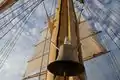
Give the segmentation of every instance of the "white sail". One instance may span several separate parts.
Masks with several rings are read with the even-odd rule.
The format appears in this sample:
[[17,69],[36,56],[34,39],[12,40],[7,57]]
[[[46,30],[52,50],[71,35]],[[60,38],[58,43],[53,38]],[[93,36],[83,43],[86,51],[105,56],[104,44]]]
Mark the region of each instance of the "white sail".
[[80,34],[81,44],[82,50],[83,54],[82,52],[83,56],[83,59],[91,57],[95,54],[99,54],[101,52],[105,52],[105,50],[101,44],[97,41],[96,40],[96,36],[94,35],[84,39],[83,38],[88,36],[92,34],[93,34],[93,30],[91,29],[89,25],[86,21],[82,21],[82,23],[80,23],[79,28],[80,26],[79,30],[80,28]]
[[28,61],[28,64],[26,72],[24,76],[24,77],[37,76],[38,76],[39,73],[42,73],[40,74],[45,73],[46,73],[46,72],[48,61],[49,48],[50,42],[50,36],[49,38],[50,35],[47,36],[47,39],[45,39],[46,31],[45,29],[42,33],[43,40],[42,38],[43,41],[38,42],[35,46],[35,53],[32,58]]
[[[42,33],[43,40],[42,38],[43,41],[37,42],[39,43],[35,45],[35,55],[33,55],[33,56],[28,62],[28,64],[26,72],[25,77],[31,76],[38,73],[42,73],[43,71],[43,73],[48,69],[46,68],[48,63],[48,58],[49,50],[50,42],[51,42],[49,37],[50,35],[46,38],[48,39],[45,39],[45,34],[46,36],[47,27],[46,30],[45,29]],[[104,47],[103,49],[102,46],[95,40],[95,36],[91,36],[91,37],[86,38],[83,40],[81,40],[81,42],[82,46],[81,44],[82,49],[83,59],[87,59],[91,58],[94,54],[99,54],[99,53],[104,51]],[[80,39],[81,39],[94,33],[92,31],[90,28],[89,24],[85,21],[83,21],[79,26],[80,32],[81,36],[80,34]],[[45,44],[45,49],[44,47]]]

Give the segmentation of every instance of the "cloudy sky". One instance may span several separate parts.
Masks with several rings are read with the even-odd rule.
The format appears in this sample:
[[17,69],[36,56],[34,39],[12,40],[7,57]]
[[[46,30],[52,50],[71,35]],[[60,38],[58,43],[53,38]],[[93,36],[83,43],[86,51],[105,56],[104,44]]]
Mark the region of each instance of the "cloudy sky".
[[[86,0],[87,4],[89,8],[85,8],[84,13],[85,18],[88,19],[89,24],[91,24],[96,30],[100,30],[104,31],[100,34],[99,33],[99,38],[102,44],[109,50],[111,50],[111,53],[105,55],[98,58],[96,58],[87,62],[85,62],[86,71],[87,71],[88,80],[119,80],[120,78],[119,73],[120,75],[120,68],[118,67],[120,63],[120,57],[119,59],[120,53],[119,55],[120,51],[118,48],[120,46],[119,35],[119,27],[120,23],[118,23],[120,19],[119,12],[120,14],[120,8],[119,4],[120,4],[119,0]],[[44,5],[39,5],[38,7],[24,26],[24,30],[16,44],[13,50],[9,56],[3,67],[0,70],[0,79],[3,80],[21,80],[26,68],[27,62],[34,53],[34,44],[36,44],[41,37],[40,36],[40,31],[46,26],[46,22],[47,20],[43,6]],[[0,50],[5,44],[5,42],[13,37],[21,23],[20,23],[13,29],[3,38],[0,41]],[[9,17],[6,17],[0,20],[0,26],[9,21],[17,14],[18,14],[23,11],[26,7],[30,5],[31,4],[27,5],[26,5],[19,10],[18,11],[14,11]],[[21,17],[30,12],[29,10],[19,16],[7,26],[7,27],[0,31],[0,37],[11,27],[18,21]],[[52,2],[53,1],[47,0],[45,1],[47,10],[49,13],[51,12]],[[11,9],[13,9],[26,1],[28,0],[19,0],[19,2],[14,5]],[[9,10],[5,12],[0,14],[0,17],[4,16],[5,14],[9,13],[10,9]],[[106,29],[108,33],[112,36],[113,40],[109,37],[104,29]],[[89,10],[91,11],[95,13],[88,13],[88,9]],[[30,0],[31,2],[37,0]],[[117,45],[115,44],[116,42],[117,44]],[[114,35],[116,34],[117,36]],[[2,54],[1,52],[0,55]],[[113,58],[110,57],[112,56]]]
[[[21,35],[16,44],[13,50],[10,54],[4,65],[0,70],[0,79],[3,80],[21,80],[23,75],[24,75],[27,63],[27,62],[34,53],[34,45],[39,41],[37,40],[41,39],[40,35],[40,31],[45,27],[46,27],[47,18],[45,14],[45,11],[42,4],[37,7],[37,8],[33,13],[30,18],[27,22],[28,23],[24,25],[24,30]],[[24,22],[22,22],[19,24],[8,33],[4,38],[0,40],[0,44],[1,44],[0,48],[2,49],[2,47],[6,44],[4,43],[8,40],[16,34],[16,30],[17,32],[19,25],[20,27],[20,24],[24,24]],[[30,5],[26,5],[20,10],[19,8],[18,11],[15,11],[11,14],[7,16],[9,17],[6,17],[0,20],[0,26],[2,26],[5,21],[8,22],[9,22],[12,17],[13,17],[18,13],[22,12],[24,8],[25,8]],[[8,24],[7,29],[3,29],[3,30],[0,34],[1,37],[5,32],[6,31],[11,27],[19,20],[21,20],[18,18],[20,18],[26,14],[27,13],[23,13],[23,14],[19,16],[14,20]],[[16,3],[12,8],[5,12],[0,14],[0,18],[1,17],[8,13],[13,9],[14,9],[20,5],[20,4],[30,0],[18,0],[20,1]],[[50,12],[52,5],[52,1],[46,0],[45,3],[45,5],[50,15],[51,10]],[[35,1],[37,0],[31,0],[31,3]],[[1,53],[0,53],[1,56],[3,54]],[[26,12],[30,12],[28,11],[30,10],[26,11]]]

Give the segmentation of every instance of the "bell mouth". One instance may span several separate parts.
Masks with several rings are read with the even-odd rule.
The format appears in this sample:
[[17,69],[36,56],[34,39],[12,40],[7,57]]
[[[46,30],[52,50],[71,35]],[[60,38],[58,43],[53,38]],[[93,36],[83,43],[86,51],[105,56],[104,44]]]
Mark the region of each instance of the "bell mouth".
[[62,60],[64,61],[57,61],[50,63],[47,67],[48,70],[55,75],[64,76],[74,76],[79,75],[84,72],[85,72],[85,70],[84,65],[77,62],[72,61],[68,60],[69,61],[64,60],[66,61]]

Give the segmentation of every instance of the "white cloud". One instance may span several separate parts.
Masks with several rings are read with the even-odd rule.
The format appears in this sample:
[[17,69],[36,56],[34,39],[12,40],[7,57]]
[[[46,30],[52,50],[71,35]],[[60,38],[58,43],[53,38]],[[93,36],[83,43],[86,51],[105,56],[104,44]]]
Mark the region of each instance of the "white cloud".
[[1,79],[4,80],[9,80],[7,79],[12,80],[16,80],[16,77],[14,76],[17,76],[17,80],[19,80],[18,77],[21,78],[22,78],[23,75],[25,71],[25,69],[27,62],[28,59],[33,52],[32,46],[30,47],[28,48],[30,49],[24,49],[20,47],[24,47],[22,45],[18,44],[19,45],[15,45],[17,46],[12,53],[6,62],[1,72],[3,74],[0,74],[1,77],[2,75]]
[[[43,7],[43,5],[40,5],[35,12],[28,21],[28,23],[24,26],[25,28],[24,33],[23,31],[22,35],[18,41],[14,49],[14,50],[10,55],[8,59],[4,65],[4,66],[0,72],[0,79],[3,80],[21,80],[22,77],[25,71],[25,69],[27,65],[27,61],[32,55],[33,53],[34,55],[34,48],[33,46],[36,42],[37,44],[37,42],[40,37],[40,33],[39,33],[40,31],[39,30],[44,27],[45,27],[45,23],[44,23],[46,20],[46,16],[45,11]],[[3,45],[5,41],[6,41],[15,34],[16,30],[18,30],[18,28],[13,29],[6,37],[5,35],[5,38],[0,41],[1,45],[0,48],[2,45],[2,43]],[[52,1],[49,1],[50,3],[46,4],[46,7],[50,9],[51,5],[50,7],[51,2]],[[13,24],[17,23],[15,22],[18,21],[18,18],[12,22],[14,23]],[[0,24],[1,26],[1,22]]]

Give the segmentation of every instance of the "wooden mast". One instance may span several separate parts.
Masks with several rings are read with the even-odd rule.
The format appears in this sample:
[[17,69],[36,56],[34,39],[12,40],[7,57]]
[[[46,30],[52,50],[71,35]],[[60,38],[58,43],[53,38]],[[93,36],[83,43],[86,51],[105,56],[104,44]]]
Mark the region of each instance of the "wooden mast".
[[[66,30],[67,26],[67,10],[68,12],[67,7],[67,0],[58,0],[58,7],[56,13],[56,20],[55,25],[56,27],[51,31],[53,31],[51,35],[52,35],[51,38],[51,40],[55,45],[56,46],[58,47],[62,41],[63,44],[64,38],[65,36],[58,33],[62,33],[60,32],[61,30],[60,31],[62,25],[64,27],[62,32],[65,33],[66,33],[67,28]],[[57,50],[54,46],[53,47],[51,43],[50,48],[49,59],[49,63],[50,63],[56,60],[57,54]],[[55,76],[56,75],[51,74],[48,70],[47,73],[47,80],[54,80]],[[61,35],[61,40],[59,36]]]
[[[57,20],[56,24],[56,28],[53,29],[53,31],[51,41],[54,42],[55,45],[59,48],[60,45],[64,44],[65,37],[68,37],[69,41],[71,41],[71,44],[76,48],[75,50],[77,54],[78,52],[79,56],[80,63],[83,63],[81,51],[81,49],[79,37],[78,24],[77,19],[75,13],[73,2],[73,0],[59,0],[58,5],[59,5],[57,15],[56,22]],[[51,45],[50,47],[49,62],[50,63],[54,61],[55,61],[55,60],[57,56],[58,51]],[[47,80],[53,80],[54,78],[54,76],[52,74],[48,72],[47,76]],[[85,80],[84,76],[85,74],[84,72],[83,74],[78,77],[82,80]],[[56,80],[63,80],[63,78],[58,76],[57,75]]]

